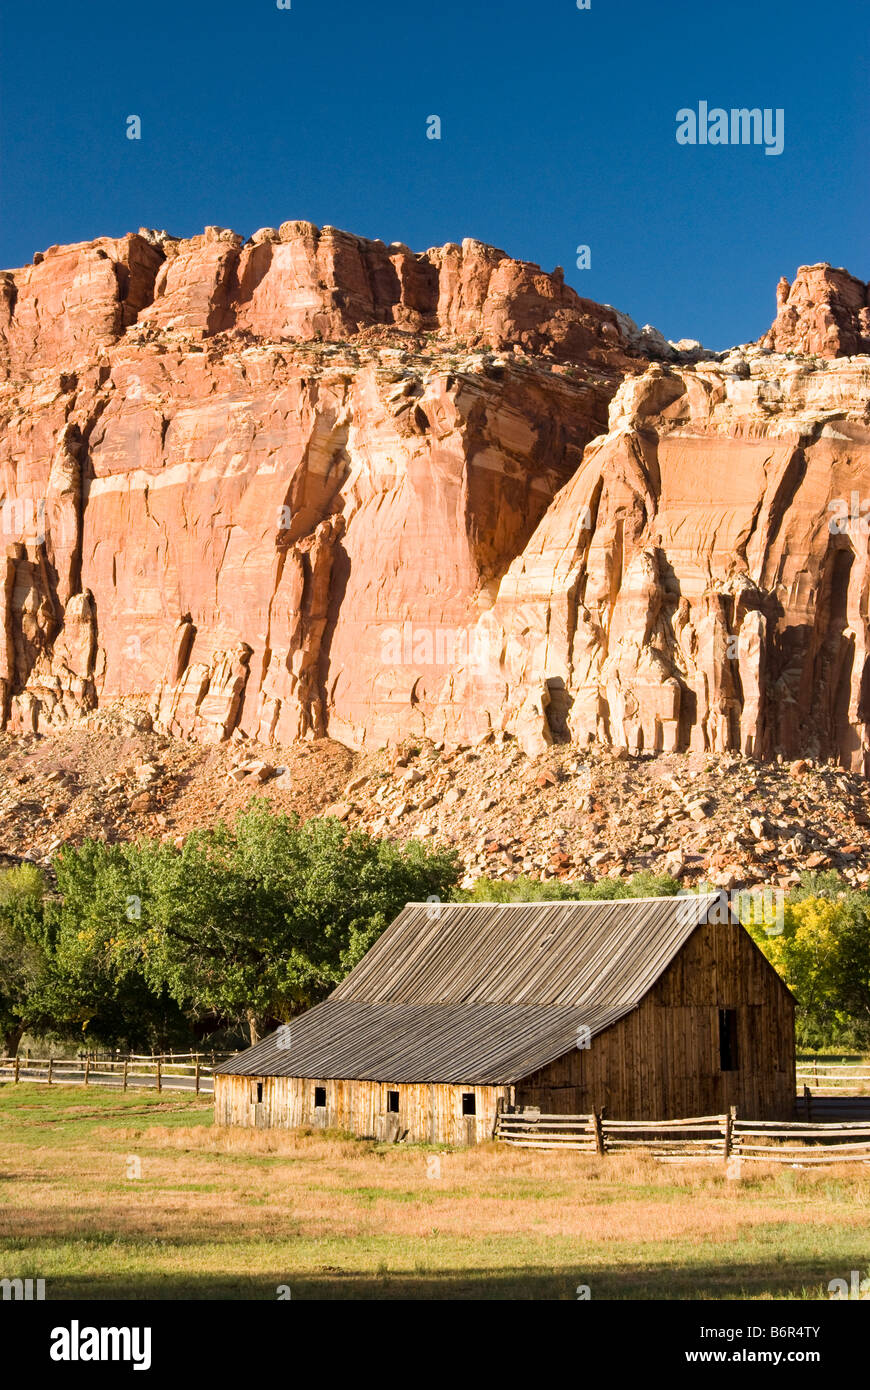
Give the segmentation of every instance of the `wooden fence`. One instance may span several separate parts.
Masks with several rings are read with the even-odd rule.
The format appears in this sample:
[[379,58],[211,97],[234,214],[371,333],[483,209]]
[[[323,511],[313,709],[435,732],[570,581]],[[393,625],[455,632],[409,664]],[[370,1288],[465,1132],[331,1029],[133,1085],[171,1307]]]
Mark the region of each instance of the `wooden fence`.
[[102,1085],[123,1089],[133,1088],[156,1089],[159,1093],[165,1089],[190,1091],[197,1095],[213,1093],[214,1062],[204,1062],[199,1054],[132,1055],[122,1058],[97,1058],[87,1055],[83,1058],[34,1058],[20,1054],[11,1058],[0,1058],[0,1081],[23,1082],[41,1082],[50,1084]]
[[870,1162],[870,1123],[862,1121],[792,1122],[744,1120],[734,1122],[734,1154],[750,1161],[818,1164],[852,1161]]
[[870,1062],[854,1063],[824,1063],[815,1059],[810,1062],[798,1063],[796,1070],[798,1087],[811,1087],[816,1094],[821,1093],[839,1094],[845,1088],[870,1086]]
[[565,1149],[590,1153],[604,1152],[600,1142],[600,1126],[596,1127],[594,1115],[554,1115],[525,1111],[500,1112],[496,1119],[495,1137],[503,1142],[520,1147],[542,1149]]
[[553,1115],[527,1110],[498,1113],[494,1137],[501,1142],[522,1148],[553,1151],[564,1149],[593,1154],[604,1154],[644,1150],[664,1162],[735,1159],[787,1163],[827,1163],[857,1161],[870,1163],[870,1123],[864,1121],[823,1123],[740,1120],[735,1113],[665,1121],[614,1121],[603,1115]]
[[799,1091],[796,1101],[795,1118],[806,1122],[870,1121],[870,1062],[848,1063],[830,1063],[815,1058],[798,1063],[796,1073]]

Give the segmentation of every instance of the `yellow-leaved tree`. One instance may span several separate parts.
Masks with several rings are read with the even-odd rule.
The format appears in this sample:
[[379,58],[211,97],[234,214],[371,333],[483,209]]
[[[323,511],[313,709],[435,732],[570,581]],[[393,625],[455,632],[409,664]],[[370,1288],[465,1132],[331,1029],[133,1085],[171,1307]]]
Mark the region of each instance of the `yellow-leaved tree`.
[[798,1039],[803,1046],[840,1045],[850,1047],[866,1045],[870,1038],[870,899],[867,894],[849,889],[834,875],[806,876],[800,888],[786,902],[779,932],[772,921],[750,925],[751,934],[799,1000]]

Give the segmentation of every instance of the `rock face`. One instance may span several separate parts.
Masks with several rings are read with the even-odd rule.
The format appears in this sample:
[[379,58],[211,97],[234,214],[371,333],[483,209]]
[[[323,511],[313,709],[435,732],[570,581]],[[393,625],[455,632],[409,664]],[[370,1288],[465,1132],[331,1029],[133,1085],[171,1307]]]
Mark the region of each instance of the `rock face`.
[[549,274],[472,239],[416,254],[400,243],[388,245],[304,222],[286,222],[278,229],[261,229],[244,246],[238,234],[215,226],[186,241],[144,229],[136,235],[47,249],[26,269],[0,273],[0,367],[11,379],[41,367],[68,369],[115,344],[131,325],[197,339],[232,330],[265,340],[341,340],[367,329],[385,328],[453,336],[468,346],[513,347],[565,361],[586,360],[604,365],[625,361],[620,350],[627,345],[616,310],[582,299],[565,284],[561,269]]
[[100,348],[118,339],[153,297],[156,274],[163,258],[161,252],[140,235],[129,235],[119,240],[106,239],[62,247],[56,246],[36,255],[32,267],[0,273],[0,372],[14,379],[44,366],[64,369],[94,355]]
[[[580,299],[561,279],[474,241],[421,253],[291,221],[248,239],[215,226],[186,242],[155,231],[51,250],[0,280],[0,499],[5,557],[0,683],[3,722],[12,730],[46,732],[113,701],[147,696],[155,728],[210,744],[247,736],[267,744],[328,735],[356,748],[424,734],[456,743],[498,728],[516,734],[530,752],[572,738],[648,750],[689,748],[828,757],[864,769],[868,585],[865,515],[870,512],[870,363],[856,355],[866,348],[866,288],[842,271],[805,267],[783,299],[769,345],[706,361],[697,342],[671,345],[614,310]],[[781,357],[785,349],[850,361]]]
[[866,767],[868,704],[868,532],[870,528],[870,362],[835,362],[825,368],[759,356],[750,363],[699,364],[694,370],[654,367],[621,387],[610,406],[610,430],[587,448],[582,462],[502,581],[487,623],[503,660],[488,701],[477,703],[478,717],[493,716],[496,707],[530,750],[559,737],[551,707],[579,741],[595,739],[637,750],[740,749],[746,754],[832,757],[857,770]]
[[792,285],[783,276],[777,288],[777,316],[770,330],[761,340],[762,346],[777,352],[794,352],[830,358],[870,353],[870,286],[857,279],[844,269],[836,269],[825,263],[800,268]]

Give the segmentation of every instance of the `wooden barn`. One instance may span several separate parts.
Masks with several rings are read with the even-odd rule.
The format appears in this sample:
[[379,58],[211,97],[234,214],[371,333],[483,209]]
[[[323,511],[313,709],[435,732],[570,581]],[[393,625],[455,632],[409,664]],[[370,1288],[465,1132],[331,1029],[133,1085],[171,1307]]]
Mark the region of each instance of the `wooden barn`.
[[608,901],[454,905],[409,904],[327,1000],[217,1069],[215,1076],[215,1123],[253,1127],[322,1126],[383,1138],[466,1144],[491,1137],[498,1108],[537,1106],[545,1113],[581,1114],[604,1109],[611,1119],[676,1118],[724,1112],[733,1104],[744,1118],[791,1118],[795,1101],[794,999],[741,924],[731,918],[724,895]]

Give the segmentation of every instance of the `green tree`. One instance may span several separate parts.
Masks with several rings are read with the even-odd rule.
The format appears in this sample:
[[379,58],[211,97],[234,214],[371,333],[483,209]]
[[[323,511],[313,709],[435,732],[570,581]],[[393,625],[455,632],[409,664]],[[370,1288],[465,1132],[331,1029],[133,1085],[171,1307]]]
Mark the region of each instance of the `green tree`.
[[870,899],[866,893],[854,890],[834,872],[820,875],[804,874],[800,886],[791,893],[785,905],[781,932],[770,933],[771,922],[751,927],[753,937],[795,994],[799,1002],[798,1039],[803,1046],[864,1046],[870,1038]]
[[41,943],[41,921],[45,886],[43,877],[37,866],[24,864],[0,873],[0,1034],[5,1052],[10,1055],[16,1052],[22,1036],[34,1018],[33,994],[46,969],[46,954]]
[[673,896],[680,891],[679,881],[666,875],[654,875],[644,870],[627,879],[606,877],[591,883],[553,879],[542,881],[520,876],[511,881],[496,879],[480,878],[463,897],[469,901],[524,902],[562,900],[609,900],[646,897]]
[[124,932],[140,920],[142,883],[138,846],[87,841],[81,847],[65,849],[55,861],[56,892],[44,900],[41,928],[41,944],[45,954],[45,968],[31,989],[29,1004],[34,1026],[46,1033],[81,1042],[123,1045],[129,1049],[156,1046],[161,1049],[189,1036],[189,1027],[180,1009],[165,990],[152,988],[134,954],[123,951]]
[[142,902],[142,918],[124,927],[121,951],[128,960],[136,959],[153,991],[162,988],[195,1017],[212,1012],[230,1023],[246,1021],[253,1042],[268,1022],[281,1021],[320,1000],[357,962],[407,901],[449,897],[461,874],[459,860],[453,851],[429,851],[417,842],[401,847],[328,819],[300,822],[297,817],[273,813],[265,801],[255,801],[233,823],[191,833],[181,849],[152,842],[140,846],[130,883]]

